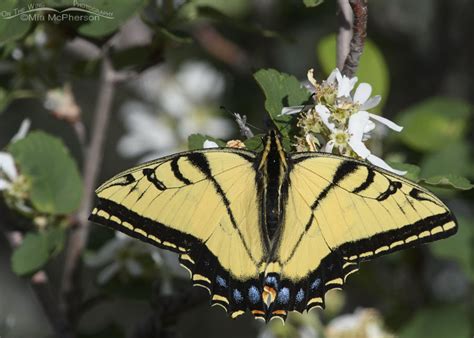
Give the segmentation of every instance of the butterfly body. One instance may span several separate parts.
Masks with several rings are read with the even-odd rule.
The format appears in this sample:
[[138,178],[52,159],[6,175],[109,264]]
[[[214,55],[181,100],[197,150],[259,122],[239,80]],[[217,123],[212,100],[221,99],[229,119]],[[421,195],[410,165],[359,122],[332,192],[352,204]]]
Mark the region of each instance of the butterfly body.
[[96,191],[99,201],[90,218],[94,222],[103,224],[155,245],[179,253],[182,266],[189,270],[194,284],[208,289],[212,304],[223,306],[233,319],[249,310],[257,318],[268,320],[275,318],[285,319],[289,311],[302,311],[324,306],[324,294],[332,288],[341,288],[349,274],[358,270],[360,262],[400,249],[450,236],[457,231],[456,219],[442,202],[425,189],[401,177],[354,159],[317,152],[297,153],[286,153],[277,133],[271,130],[263,140],[264,150],[258,153],[233,148],[207,149],[180,153],[149,162],[119,174],[103,184]]

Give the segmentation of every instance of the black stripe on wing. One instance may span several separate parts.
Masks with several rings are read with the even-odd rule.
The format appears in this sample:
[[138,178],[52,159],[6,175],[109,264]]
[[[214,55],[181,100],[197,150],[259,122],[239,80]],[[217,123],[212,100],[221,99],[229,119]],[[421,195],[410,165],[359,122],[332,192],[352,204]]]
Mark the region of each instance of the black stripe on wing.
[[89,220],[112,228],[161,248],[176,252],[180,255],[180,264],[190,272],[194,285],[206,288],[210,292],[212,305],[221,305],[233,319],[244,313],[249,308],[256,317],[263,317],[264,309],[260,276],[245,281],[241,281],[233,277],[231,273],[222,267],[217,258],[200,240],[191,235],[184,233],[160,223],[142,216],[113,201],[100,198],[97,206],[89,218]]

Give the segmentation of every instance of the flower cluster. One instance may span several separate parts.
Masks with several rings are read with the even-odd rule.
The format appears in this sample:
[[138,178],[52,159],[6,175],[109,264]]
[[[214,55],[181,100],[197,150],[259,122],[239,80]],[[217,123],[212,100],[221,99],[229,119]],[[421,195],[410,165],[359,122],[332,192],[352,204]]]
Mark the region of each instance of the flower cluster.
[[379,123],[395,131],[399,132],[404,128],[385,118],[368,112],[382,101],[380,96],[371,97],[372,91],[371,85],[367,83],[360,83],[352,94],[358,77],[350,78],[342,74],[336,68],[325,81],[319,83],[315,80],[312,68],[308,73],[308,79],[314,91],[315,105],[287,107],[282,110],[282,115],[299,114],[297,124],[302,134],[296,138],[296,151],[322,151],[367,160],[375,165],[400,175],[407,173],[393,168],[380,158],[370,152],[364,142],[369,139],[376,126],[374,121]]

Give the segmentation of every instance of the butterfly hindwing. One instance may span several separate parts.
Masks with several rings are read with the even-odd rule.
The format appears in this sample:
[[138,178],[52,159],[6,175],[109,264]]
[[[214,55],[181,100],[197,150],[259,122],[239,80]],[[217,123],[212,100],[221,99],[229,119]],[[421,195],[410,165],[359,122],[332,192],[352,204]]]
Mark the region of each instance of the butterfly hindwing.
[[249,184],[254,185],[256,173],[252,166],[255,156],[252,152],[233,150],[204,150],[177,154],[144,164],[119,174],[102,185],[96,191],[99,201],[90,218],[97,223],[104,224],[162,248],[177,252],[180,256],[180,263],[189,270],[194,284],[208,289],[211,294],[211,303],[221,305],[234,317],[245,312],[247,308],[263,312],[263,302],[256,300],[254,289],[260,292],[260,269],[265,256],[264,248],[258,229],[259,212],[257,192],[252,189],[245,189]]
[[276,316],[281,311],[310,309],[315,306],[324,306],[324,293],[330,289],[342,287],[347,276],[358,269],[359,262],[370,259],[380,255],[452,235],[457,229],[455,218],[444,204],[431,193],[418,185],[403,178],[365,163],[347,158],[321,153],[299,153],[291,155],[292,165],[288,178],[289,182],[288,196],[278,245],[274,259],[280,270],[279,277],[281,287],[286,286],[291,293],[288,302],[272,305]]

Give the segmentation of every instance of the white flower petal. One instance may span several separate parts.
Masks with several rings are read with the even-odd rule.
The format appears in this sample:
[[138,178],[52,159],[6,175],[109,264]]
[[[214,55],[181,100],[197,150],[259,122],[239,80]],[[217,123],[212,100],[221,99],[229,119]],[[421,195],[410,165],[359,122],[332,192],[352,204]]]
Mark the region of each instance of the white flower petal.
[[364,104],[369,98],[371,94],[372,90],[372,88],[370,84],[366,83],[360,83],[357,88],[354,94],[353,102],[359,104]]
[[361,141],[365,130],[367,127],[369,120],[369,114],[364,111],[360,111],[350,116],[348,126],[348,132],[350,135],[350,139],[354,140]]
[[280,115],[290,115],[299,113],[306,107],[302,105],[298,106],[284,107],[281,112]]
[[9,182],[5,180],[1,179],[0,180],[0,191],[7,190],[9,190],[11,188],[12,184]]
[[12,137],[11,142],[12,143],[24,138],[28,132],[31,124],[31,120],[27,118],[23,120],[19,129],[17,133]]
[[207,149],[208,148],[217,148],[219,147],[218,144],[212,141],[206,139],[203,144],[203,148]]
[[354,86],[358,79],[357,77],[351,78],[348,77],[344,75],[340,80],[338,78],[338,92],[337,97],[349,97],[352,90]]
[[319,104],[315,106],[315,109],[318,114],[325,125],[327,126],[330,131],[334,131],[335,129],[335,124],[330,122],[329,121],[330,116],[331,114],[328,108],[325,106],[321,104]]
[[336,79],[341,78],[343,78],[342,77],[338,68],[337,68],[333,70],[329,76],[326,81],[326,83],[331,84],[335,84]]
[[335,141],[333,140],[331,140],[327,142],[324,148],[324,152],[331,153],[332,153],[335,143]]
[[309,82],[314,86],[312,87],[316,87],[317,86],[317,82],[314,76],[314,69],[309,69],[307,73],[307,78]]
[[408,172],[407,171],[403,171],[397,170],[388,165],[385,161],[378,157],[372,154],[370,154],[367,158],[368,161],[377,166],[386,170],[394,173],[398,175],[404,175]]
[[371,153],[370,151],[361,140],[352,139],[352,137],[348,142],[348,143],[354,152],[359,156],[364,159],[365,159],[372,154]]
[[207,100],[213,100],[218,98],[224,90],[225,82],[223,76],[207,63],[196,61],[190,61],[181,66],[177,75],[175,76],[185,95],[191,97],[194,102],[204,102]]
[[371,118],[385,125],[389,128],[398,132],[400,132],[403,128],[403,127],[398,125],[392,121],[381,116],[369,113],[370,118]]
[[380,95],[376,95],[376,96],[369,98],[365,103],[361,104],[360,109],[363,110],[368,110],[373,108],[377,106],[381,101],[381,97]]
[[375,123],[369,120],[367,123],[367,124],[364,129],[364,134],[370,133],[371,131],[375,129]]
[[18,176],[18,172],[14,163],[14,159],[13,159],[12,155],[6,152],[0,152],[0,171],[1,171],[6,175],[8,179],[12,182],[16,180]]
[[154,113],[146,106],[140,103],[134,102],[129,102],[124,105],[121,113],[128,131],[119,141],[117,148],[121,156],[128,157],[135,157],[145,153],[161,151],[168,148],[172,149],[176,147],[177,141],[172,129],[168,125],[165,118]]

